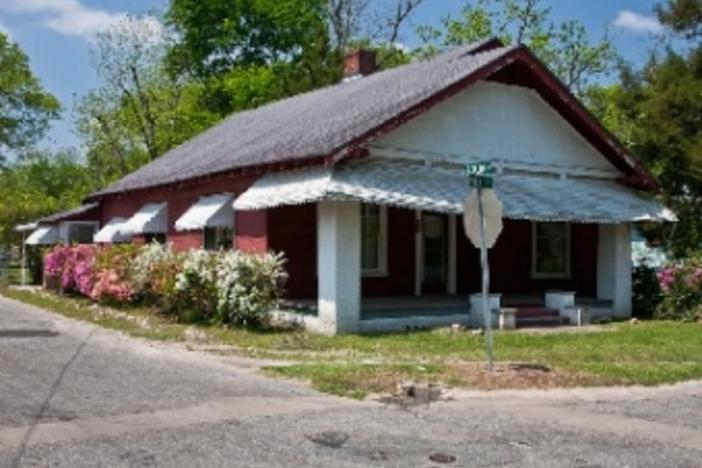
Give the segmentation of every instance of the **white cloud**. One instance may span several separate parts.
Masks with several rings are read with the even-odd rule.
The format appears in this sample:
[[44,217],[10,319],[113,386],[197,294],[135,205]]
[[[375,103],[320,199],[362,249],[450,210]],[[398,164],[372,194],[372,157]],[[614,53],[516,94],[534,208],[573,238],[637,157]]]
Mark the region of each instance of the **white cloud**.
[[[37,17],[42,25],[61,34],[82,37],[88,39],[93,38],[96,33],[103,31],[127,19],[127,14],[123,12],[110,12],[85,6],[78,0],[0,0],[0,9],[14,15],[29,15]],[[152,24],[160,24],[156,18],[146,17],[146,21]]]
[[664,27],[655,16],[648,16],[640,14],[627,10],[623,10],[618,12],[617,16],[613,23],[614,26],[626,30],[634,32],[642,32],[655,34],[659,34],[663,32]]

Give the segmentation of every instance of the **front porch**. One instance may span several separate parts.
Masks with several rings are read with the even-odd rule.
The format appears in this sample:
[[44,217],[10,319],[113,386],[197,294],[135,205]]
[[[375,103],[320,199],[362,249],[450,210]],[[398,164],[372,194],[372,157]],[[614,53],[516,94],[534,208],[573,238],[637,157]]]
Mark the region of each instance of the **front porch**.
[[[408,161],[367,160],[330,168],[320,167],[269,175],[259,180],[235,201],[235,209],[260,213],[257,229],[265,225],[267,248],[286,253],[290,277],[287,286],[288,298],[304,298],[313,303],[304,317],[309,327],[327,333],[350,333],[446,325],[461,323],[481,326],[475,306],[472,320],[468,314],[469,296],[480,291],[481,274],[478,251],[465,238],[460,215],[468,190],[463,173],[455,167],[423,165]],[[503,232],[489,254],[491,273],[490,292],[502,296],[505,302],[492,300],[491,310],[503,311],[507,316],[511,305],[543,304],[543,308],[571,317],[584,300],[596,315],[631,316],[631,279],[630,222],[665,218],[661,206],[610,180],[505,172],[496,179],[495,190],[503,204],[505,221]],[[571,292],[568,296],[549,304],[546,293],[553,290]]]
[[[444,327],[459,324],[466,326],[476,326],[475,317],[471,315],[471,295],[443,295],[362,297],[359,331],[365,333],[400,331]],[[558,310],[547,307],[545,297],[534,295],[509,295],[500,297],[500,309],[515,309],[516,328],[539,326],[576,325],[568,320],[563,320]],[[285,299],[281,303],[279,312],[292,319],[302,320],[312,329],[318,328],[318,305],[316,299]],[[597,299],[592,297],[577,296],[574,301],[577,308],[587,308],[591,318],[595,318],[612,315],[613,301]]]
[[[320,202],[267,210],[266,221],[270,234],[268,248],[286,253],[290,276],[282,309],[297,313],[310,329],[331,333],[377,332],[448,326],[456,323],[481,328],[480,307],[471,315],[471,295],[480,291],[480,272],[478,252],[465,237],[459,216],[350,202]],[[625,317],[631,315],[631,287],[629,224],[539,223],[523,220],[506,220],[504,232],[489,254],[491,266],[491,292],[494,296],[491,307],[496,313],[494,324],[499,325],[499,311],[511,309],[516,326],[547,323],[564,324],[568,313],[547,300],[548,291],[570,291],[573,298],[562,301],[568,307],[587,310],[590,317],[613,316]],[[546,238],[537,225],[556,226],[553,243]]]

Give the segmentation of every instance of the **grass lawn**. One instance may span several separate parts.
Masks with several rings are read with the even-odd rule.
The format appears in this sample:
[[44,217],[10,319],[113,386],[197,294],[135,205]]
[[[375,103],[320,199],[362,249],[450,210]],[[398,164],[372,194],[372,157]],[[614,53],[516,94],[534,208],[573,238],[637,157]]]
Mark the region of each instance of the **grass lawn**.
[[[0,277],[6,280],[10,284],[18,285],[21,284],[22,275],[21,271],[21,267],[17,266],[11,266],[6,268],[0,273]],[[28,279],[30,274],[27,271]]]
[[[576,386],[581,385],[633,384],[653,385],[702,378],[702,324],[650,321],[636,324],[618,323],[602,326],[598,332],[537,334],[517,332],[497,332],[495,338],[495,355],[499,370],[491,376],[484,371],[484,338],[467,333],[452,334],[444,330],[374,335],[353,335],[329,337],[296,330],[278,330],[256,331],[198,326],[204,341],[213,345],[230,345],[233,352],[248,356],[292,361],[290,365],[263,369],[270,375],[307,380],[320,391],[360,398],[366,394],[393,391],[397,383],[407,380],[440,382],[453,386],[477,388]],[[191,327],[154,314],[147,309],[130,309],[120,316],[100,316],[87,300],[60,297],[50,294],[9,289],[2,291],[3,295],[75,318],[122,330],[134,336],[164,340],[184,340],[185,330]],[[515,367],[509,363],[531,364]],[[142,324],[148,316],[148,327]],[[547,371],[534,364],[546,367]]]

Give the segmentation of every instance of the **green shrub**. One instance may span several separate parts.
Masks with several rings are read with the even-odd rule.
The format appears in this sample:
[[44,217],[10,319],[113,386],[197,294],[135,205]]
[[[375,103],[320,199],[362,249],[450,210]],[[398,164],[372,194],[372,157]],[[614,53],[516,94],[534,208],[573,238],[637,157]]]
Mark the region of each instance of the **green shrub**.
[[[44,261],[47,279],[57,278],[60,287],[61,283],[97,302],[119,305],[128,302],[155,305],[161,312],[171,314],[183,321],[206,321],[254,326],[265,325],[281,293],[286,274],[282,255],[270,253],[260,255],[231,251],[210,252],[203,250],[193,250],[183,253],[176,252],[170,246],[155,243],[144,246],[126,245],[106,246],[101,248],[85,246],[61,246],[49,251]],[[93,256],[78,256],[88,250]]]
[[658,272],[658,277],[663,296],[661,301],[656,310],[655,316],[660,319],[679,320],[702,320],[702,263],[699,258],[690,258],[678,264],[664,267]]
[[218,257],[223,253],[215,253],[203,250],[191,250],[182,255],[182,267],[177,275],[170,297],[165,298],[172,311],[177,312],[180,318],[186,321],[192,321],[211,320],[215,314],[218,298],[216,282],[216,273]]
[[634,268],[633,273],[633,307],[635,315],[641,318],[650,318],[654,316],[656,309],[663,299],[656,268],[643,265]]
[[218,295],[216,314],[215,319],[220,322],[227,322],[247,326],[261,326],[268,322],[271,310],[280,296],[284,282],[287,277],[284,267],[285,262],[281,254],[267,253],[262,255],[242,253],[237,251],[223,253],[218,259],[217,266],[216,286]]

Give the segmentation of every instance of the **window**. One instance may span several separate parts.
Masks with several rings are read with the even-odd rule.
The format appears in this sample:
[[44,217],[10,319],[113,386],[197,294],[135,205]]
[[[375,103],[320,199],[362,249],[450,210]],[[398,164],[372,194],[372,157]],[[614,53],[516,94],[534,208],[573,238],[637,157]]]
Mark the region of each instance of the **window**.
[[233,230],[228,227],[206,227],[204,230],[204,248],[207,250],[232,249],[233,245]]
[[362,271],[363,276],[383,276],[387,275],[387,209],[383,206],[363,204],[361,210],[361,228],[362,232],[361,239],[361,249]]
[[568,278],[570,275],[570,225],[566,223],[543,223],[533,223],[532,238],[532,276],[535,278]]
[[143,233],[144,241],[147,244],[153,243],[166,244],[166,234],[164,233],[145,233],[144,235]]
[[93,237],[97,230],[97,223],[93,222],[68,222],[67,243],[73,243],[86,244],[93,243]]

